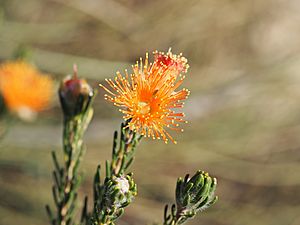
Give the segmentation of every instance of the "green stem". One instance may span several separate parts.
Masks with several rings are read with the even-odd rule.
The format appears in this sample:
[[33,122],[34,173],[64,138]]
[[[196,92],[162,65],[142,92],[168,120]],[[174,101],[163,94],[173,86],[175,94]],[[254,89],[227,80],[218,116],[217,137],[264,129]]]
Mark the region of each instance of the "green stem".
[[83,136],[89,122],[92,117],[93,112],[92,108],[85,113],[77,116],[71,117],[65,117],[64,121],[63,134],[63,139],[64,165],[60,166],[55,153],[53,153],[53,160],[55,165],[54,178],[53,195],[54,199],[57,209],[56,216],[54,217],[49,206],[47,206],[47,211],[53,225],[69,225],[73,224],[73,220],[75,205],[77,197],[77,191],[80,181],[80,177],[78,173],[79,165],[84,152],[83,141]]
[[72,215],[68,215],[75,202],[75,199],[77,195],[76,189],[75,185],[78,180],[76,172],[76,165],[79,165],[80,156],[83,150],[82,145],[82,129],[80,129],[80,120],[66,120],[65,123],[63,135],[64,148],[65,174],[65,180],[60,188],[63,192],[62,195],[62,199],[59,203],[58,210],[58,224],[62,225],[66,225],[71,218],[67,218]]
[[[128,125],[128,121],[121,124],[121,128],[119,134],[116,130],[113,138],[113,142],[112,157],[111,162],[106,161],[106,179],[114,177],[124,176],[126,172],[134,160],[134,156],[136,148],[142,137],[129,129],[127,125]],[[109,214],[109,211],[104,204],[103,196],[106,191],[103,184],[100,183],[100,165],[95,176],[94,185],[94,207],[92,212],[90,218],[88,218],[89,224],[97,225],[102,224],[113,225],[115,220],[121,215],[115,217]]]
[[134,159],[134,155],[135,153],[136,147],[139,143],[141,140],[142,136],[139,135],[132,131],[127,127],[129,121],[125,121],[127,122],[121,124],[119,147],[117,151],[117,148],[118,136],[116,131],[114,135],[113,146],[112,158],[111,167],[111,175],[115,175],[116,176],[125,173],[126,171],[132,163]]

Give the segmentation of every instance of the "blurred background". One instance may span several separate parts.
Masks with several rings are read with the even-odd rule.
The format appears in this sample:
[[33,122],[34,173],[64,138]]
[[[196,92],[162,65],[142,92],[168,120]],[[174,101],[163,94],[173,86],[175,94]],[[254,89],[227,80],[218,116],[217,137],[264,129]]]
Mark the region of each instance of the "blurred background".
[[[80,76],[86,78],[95,86],[107,77],[113,77],[115,72],[127,68],[147,52],[156,50],[167,51],[170,46],[175,54],[182,52],[189,60],[190,68],[184,86],[192,91],[184,110],[190,123],[184,126],[184,134],[173,134],[178,141],[177,145],[159,142],[146,139],[140,144],[132,170],[139,185],[139,195],[127,209],[119,224],[139,225],[162,221],[164,204],[174,202],[174,191],[177,177],[201,169],[218,178],[217,194],[220,199],[217,204],[186,224],[235,225],[300,225],[300,103],[300,2],[296,0],[255,0],[251,1],[227,0],[143,0],[0,0],[0,58],[2,62],[9,60],[20,46],[26,46],[30,55],[30,60],[42,71],[52,75],[57,84],[67,74],[72,73],[72,64],[77,62]],[[61,126],[62,118],[57,97],[54,96],[51,107],[41,113],[33,123],[14,121],[0,143],[0,225],[26,224],[30,225],[49,224],[44,208],[44,204],[52,202],[51,188],[52,182],[51,172],[52,166],[50,153],[53,149],[61,153]],[[96,166],[111,157],[112,132],[119,127],[121,116],[116,108],[103,100],[103,91],[99,90],[95,103],[95,115],[86,135],[87,151],[82,166],[85,177],[81,192],[91,194],[92,179]]]

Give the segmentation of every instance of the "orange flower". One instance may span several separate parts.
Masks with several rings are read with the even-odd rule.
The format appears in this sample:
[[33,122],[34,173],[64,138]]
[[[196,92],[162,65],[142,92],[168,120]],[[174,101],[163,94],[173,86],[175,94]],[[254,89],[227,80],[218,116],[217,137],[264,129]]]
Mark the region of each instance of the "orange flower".
[[182,108],[184,103],[182,101],[188,97],[189,91],[186,89],[177,90],[182,83],[185,77],[183,74],[187,72],[188,67],[187,60],[181,55],[173,55],[170,50],[167,54],[160,52],[154,52],[154,63],[148,64],[148,53],[143,65],[142,59],[133,66],[133,74],[129,75],[125,70],[125,78],[119,71],[114,80],[106,79],[111,89],[100,84],[107,92],[105,99],[114,103],[114,105],[121,107],[120,111],[125,114],[123,118],[129,121],[128,127],[132,130],[146,136],[159,139],[161,138],[167,143],[169,139],[174,143],[176,142],[165,128],[178,131],[184,131],[179,128],[179,123],[184,123],[184,113],[178,112],[178,108]]
[[0,92],[4,99],[5,103],[7,107],[10,111],[18,113],[21,117],[31,113],[36,113],[42,110],[47,107],[50,101],[52,94],[53,81],[50,78],[50,77],[40,73],[35,67],[22,61],[17,61],[13,62],[6,62],[0,66]]

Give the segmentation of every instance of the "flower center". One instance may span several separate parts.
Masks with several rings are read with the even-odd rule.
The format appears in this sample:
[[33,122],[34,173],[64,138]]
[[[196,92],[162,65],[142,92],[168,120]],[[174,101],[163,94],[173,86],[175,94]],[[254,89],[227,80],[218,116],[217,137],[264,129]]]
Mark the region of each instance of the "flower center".
[[115,180],[117,183],[117,187],[119,187],[121,192],[124,194],[128,192],[130,188],[130,186],[128,180],[124,177],[119,177]]
[[148,103],[146,102],[141,102],[143,101],[139,102],[138,103],[138,109],[140,113],[144,115],[150,112],[150,108],[151,109]]

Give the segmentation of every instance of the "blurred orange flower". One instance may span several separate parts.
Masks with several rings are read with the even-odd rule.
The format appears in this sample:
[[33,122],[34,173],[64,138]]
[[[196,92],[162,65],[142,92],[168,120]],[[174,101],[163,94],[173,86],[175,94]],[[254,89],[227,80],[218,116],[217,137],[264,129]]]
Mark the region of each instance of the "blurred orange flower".
[[30,119],[29,117],[46,108],[50,102],[53,92],[53,83],[52,79],[48,76],[40,73],[35,67],[23,61],[12,61],[4,63],[0,66],[0,92],[4,99],[5,104],[9,110],[13,112],[26,119]]
[[126,70],[124,78],[119,71],[114,80],[105,79],[110,88],[104,86],[100,84],[100,86],[104,88],[108,94],[105,94],[105,99],[114,103],[114,105],[121,107],[120,111],[125,114],[123,118],[129,121],[128,127],[132,130],[146,136],[159,139],[161,138],[167,143],[170,139],[174,144],[176,142],[165,128],[178,131],[184,131],[179,128],[179,123],[184,123],[184,113],[178,112],[178,108],[182,108],[184,103],[182,101],[188,97],[189,91],[184,88],[178,91],[177,90],[182,83],[185,77],[184,75],[187,71],[188,67],[187,60],[181,55],[174,55],[170,50],[167,54],[160,52],[154,52],[154,62],[149,64],[148,53],[143,65],[142,59],[133,66],[133,74],[129,75]]

